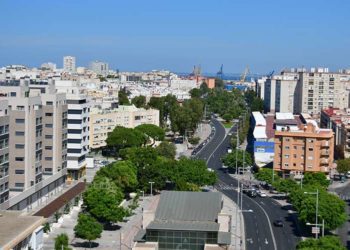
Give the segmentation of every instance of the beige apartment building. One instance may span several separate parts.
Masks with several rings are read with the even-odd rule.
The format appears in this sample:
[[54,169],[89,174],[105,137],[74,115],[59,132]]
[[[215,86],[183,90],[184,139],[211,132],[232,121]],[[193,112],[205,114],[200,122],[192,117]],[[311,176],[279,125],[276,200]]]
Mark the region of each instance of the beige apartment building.
[[[8,175],[9,199],[0,204],[0,209],[8,209],[21,210],[25,208],[30,209],[35,202],[40,203],[42,198],[65,183],[66,174],[67,120],[67,107],[65,95],[55,93],[54,85],[50,82],[33,82],[25,79],[20,81],[10,81],[0,82],[0,102],[7,101],[7,112],[9,128],[8,131]],[[2,119],[7,116],[2,113]]]
[[312,121],[307,121],[306,125],[300,126],[299,130],[295,130],[285,129],[281,131],[275,131],[275,139],[274,170],[282,172],[283,176],[291,176],[299,179],[305,172],[323,172],[328,174],[333,167],[334,139],[334,135],[332,129],[322,129],[318,128],[316,122]]
[[144,124],[153,124],[159,126],[159,110],[151,109],[137,108],[133,105],[127,106],[121,105],[117,108],[108,110],[98,109],[92,109],[90,115],[90,139],[89,144],[91,149],[94,149],[106,146],[105,140],[107,139],[108,133],[113,131],[116,126],[121,126],[129,128],[133,128],[139,125]]

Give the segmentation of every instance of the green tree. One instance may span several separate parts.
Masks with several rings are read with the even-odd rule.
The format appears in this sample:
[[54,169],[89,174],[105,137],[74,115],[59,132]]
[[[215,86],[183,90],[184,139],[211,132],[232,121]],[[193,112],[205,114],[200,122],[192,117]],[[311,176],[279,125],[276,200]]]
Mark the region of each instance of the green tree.
[[[255,178],[261,181],[265,182],[269,184],[272,184],[272,180],[273,170],[270,168],[261,168],[254,174],[255,176]],[[280,177],[277,174],[275,170],[274,172],[274,181],[279,181]]]
[[142,95],[138,95],[140,96],[137,96],[133,98],[132,97],[131,103],[135,105],[138,108],[144,108],[146,105],[146,97]]
[[128,94],[126,90],[125,89],[121,89],[120,91],[119,89],[118,96],[119,104],[122,105],[130,105],[130,102],[128,98]]
[[134,129],[138,130],[143,133],[147,136],[151,138],[156,141],[160,141],[164,140],[165,135],[165,131],[161,128],[155,125],[151,124],[143,124],[138,126]]
[[173,143],[162,141],[156,148],[156,152],[157,150],[158,155],[171,159],[174,159],[176,155],[176,148],[174,144]]
[[200,98],[202,94],[200,89],[196,88],[192,88],[194,89],[191,89],[189,93],[190,93],[192,99],[193,98]]
[[278,178],[278,179],[274,184],[275,188],[280,192],[289,194],[290,193],[299,188],[298,184],[293,180],[291,179],[282,179]]
[[109,147],[113,147],[115,148],[119,151],[121,149],[129,147],[139,147],[143,145],[147,142],[147,138],[146,137],[143,133],[138,130],[122,127],[120,126],[116,126],[112,132],[108,134],[108,136],[106,140],[106,142]]
[[136,188],[138,184],[137,179],[137,172],[136,168],[131,162],[125,161],[117,161],[101,168],[96,174],[95,179],[97,179],[101,177],[106,177],[113,181],[116,185],[118,187],[122,189],[124,193],[135,191]]
[[243,167],[243,162],[245,167],[251,166],[253,165],[253,161],[250,154],[243,150],[235,149],[230,153],[225,155],[222,160],[223,164],[229,168],[234,169],[236,168],[236,152],[237,154],[237,166],[240,167],[238,168]]
[[125,209],[119,206],[119,205],[123,199],[123,193],[121,189],[117,187],[115,183],[108,178],[104,177],[104,178],[101,177],[96,179],[93,183],[85,192],[83,196],[83,200],[88,212],[101,222],[106,223],[110,223],[122,221],[126,213]]
[[345,158],[347,159],[343,159],[337,160],[337,170],[339,173],[343,173],[344,174],[348,172],[349,170],[350,172],[350,158]]
[[159,110],[159,118],[160,126],[162,126],[162,128],[165,124],[165,107],[164,98],[158,97],[151,97],[149,102],[148,105],[150,107]]
[[233,117],[230,113],[227,113],[222,116],[222,117],[225,121],[227,123],[231,121],[232,121]]
[[343,246],[338,236],[327,236],[316,239],[310,238],[299,242],[296,248],[299,250],[346,250],[346,247]]
[[329,180],[327,180],[327,178],[325,174],[320,172],[316,173],[306,172],[303,179],[303,184],[305,185],[314,186],[318,186],[323,188],[327,188],[329,185]]
[[78,217],[78,221],[76,226],[74,227],[75,237],[90,241],[89,242],[90,247],[91,249],[91,245],[92,241],[96,239],[101,237],[101,232],[102,234],[103,229],[102,225],[98,222],[97,223],[96,219],[89,215],[88,214],[80,213]]
[[204,82],[200,85],[200,90],[202,95],[204,95],[210,92],[210,89],[209,89],[207,84]]
[[64,233],[63,233],[56,236],[55,241],[55,250],[70,250],[72,249],[68,247],[69,241],[68,235]]

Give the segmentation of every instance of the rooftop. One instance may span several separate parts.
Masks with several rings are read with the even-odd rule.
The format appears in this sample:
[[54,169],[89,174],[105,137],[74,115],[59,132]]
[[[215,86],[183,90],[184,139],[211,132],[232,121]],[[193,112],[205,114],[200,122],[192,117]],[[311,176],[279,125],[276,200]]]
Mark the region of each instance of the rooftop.
[[27,237],[32,233],[40,226],[45,222],[44,218],[40,216],[34,216],[22,215],[22,211],[16,211],[2,210],[0,213],[1,214],[0,219],[0,249],[10,249],[14,248],[17,244]]

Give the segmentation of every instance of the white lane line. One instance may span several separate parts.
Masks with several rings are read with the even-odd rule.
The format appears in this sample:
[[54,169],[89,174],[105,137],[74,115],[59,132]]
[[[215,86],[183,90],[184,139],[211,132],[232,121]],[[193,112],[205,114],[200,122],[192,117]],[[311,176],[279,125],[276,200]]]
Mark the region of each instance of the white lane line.
[[[221,146],[221,145],[226,138],[227,134],[226,136],[226,131],[224,132],[225,134],[222,140],[217,146],[214,150],[210,155],[208,158],[208,160],[206,162],[207,166],[208,164],[208,163],[214,153],[215,153],[219,146]],[[219,123],[224,129],[224,126],[219,122]]]

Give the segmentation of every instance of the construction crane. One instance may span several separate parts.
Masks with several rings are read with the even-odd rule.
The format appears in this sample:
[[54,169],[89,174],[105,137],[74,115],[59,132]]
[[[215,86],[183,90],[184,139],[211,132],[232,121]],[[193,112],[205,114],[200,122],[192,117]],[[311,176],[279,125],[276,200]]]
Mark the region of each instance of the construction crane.
[[250,73],[249,67],[247,65],[246,67],[240,78],[240,83],[244,83],[248,74]]
[[270,78],[272,77],[275,71],[273,69],[268,75],[267,73],[267,77]]
[[219,71],[217,73],[217,78],[221,79],[222,80],[224,75],[223,72],[223,64],[222,64]]

